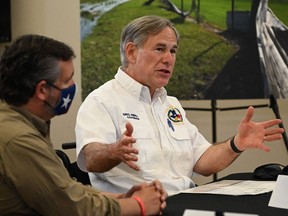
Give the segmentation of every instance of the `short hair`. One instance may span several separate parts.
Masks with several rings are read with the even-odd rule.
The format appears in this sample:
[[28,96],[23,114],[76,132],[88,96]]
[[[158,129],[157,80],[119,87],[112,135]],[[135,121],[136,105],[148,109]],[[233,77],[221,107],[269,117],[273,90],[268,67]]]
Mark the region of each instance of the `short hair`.
[[150,35],[155,35],[161,32],[164,28],[169,27],[173,30],[176,36],[177,42],[178,44],[180,39],[180,35],[175,27],[171,21],[165,18],[159,16],[151,15],[146,15],[148,16],[143,16],[132,21],[125,27],[123,29],[121,34],[120,43],[120,48],[121,62],[123,67],[127,67],[128,65],[128,60],[125,53],[125,48],[127,44],[127,43],[132,42],[136,44],[136,45],[140,47],[144,45]]
[[11,45],[6,47],[0,59],[0,99],[12,105],[19,106],[27,103],[29,99],[34,95],[36,85],[42,80],[46,80],[47,82],[54,83],[60,75],[59,61],[68,61],[74,58],[75,56],[74,52],[71,47],[61,42],[44,36],[36,35],[24,35],[17,38]]

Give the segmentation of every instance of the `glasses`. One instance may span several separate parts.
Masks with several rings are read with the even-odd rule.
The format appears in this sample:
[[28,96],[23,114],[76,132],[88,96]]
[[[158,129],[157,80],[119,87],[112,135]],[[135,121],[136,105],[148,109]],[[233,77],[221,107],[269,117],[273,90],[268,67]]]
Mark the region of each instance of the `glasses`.
[[55,88],[61,91],[63,89],[58,88],[58,87],[51,83],[46,81],[46,85],[47,84],[53,87],[54,88]]

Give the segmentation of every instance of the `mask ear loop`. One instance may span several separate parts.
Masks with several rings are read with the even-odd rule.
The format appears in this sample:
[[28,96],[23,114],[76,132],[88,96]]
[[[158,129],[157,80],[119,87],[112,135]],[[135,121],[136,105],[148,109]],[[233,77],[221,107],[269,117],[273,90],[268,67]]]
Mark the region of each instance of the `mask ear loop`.
[[[56,89],[60,91],[61,91],[61,89],[51,83],[46,80],[44,81],[46,81],[46,85],[47,85]],[[54,107],[49,103],[45,100],[43,102],[53,110],[54,110]],[[59,103],[58,101],[57,104]],[[61,101],[61,98],[60,99]]]
[[[35,85],[34,90],[35,93],[40,100],[41,100],[47,105],[51,108],[53,109],[53,106],[49,103],[46,101],[47,95],[47,94],[51,94],[46,92],[48,91],[50,92],[51,87],[58,89],[57,88],[59,87],[57,87],[52,84],[48,82],[46,81],[48,80],[42,80],[40,81]],[[48,89],[49,87],[49,91]]]

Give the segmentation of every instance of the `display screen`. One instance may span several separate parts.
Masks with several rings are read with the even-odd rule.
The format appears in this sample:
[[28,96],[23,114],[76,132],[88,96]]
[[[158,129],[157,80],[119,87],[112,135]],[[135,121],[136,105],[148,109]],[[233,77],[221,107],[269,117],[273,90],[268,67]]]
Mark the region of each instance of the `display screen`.
[[10,4],[10,0],[1,0],[0,3],[0,42],[7,42],[11,41],[11,13]]

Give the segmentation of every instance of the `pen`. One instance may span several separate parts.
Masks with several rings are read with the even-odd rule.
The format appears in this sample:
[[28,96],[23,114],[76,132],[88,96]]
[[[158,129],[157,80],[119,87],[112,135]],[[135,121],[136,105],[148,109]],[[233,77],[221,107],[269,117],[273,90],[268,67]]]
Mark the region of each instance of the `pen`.
[[171,131],[175,131],[173,125],[169,119],[167,119],[168,126],[173,130]]

